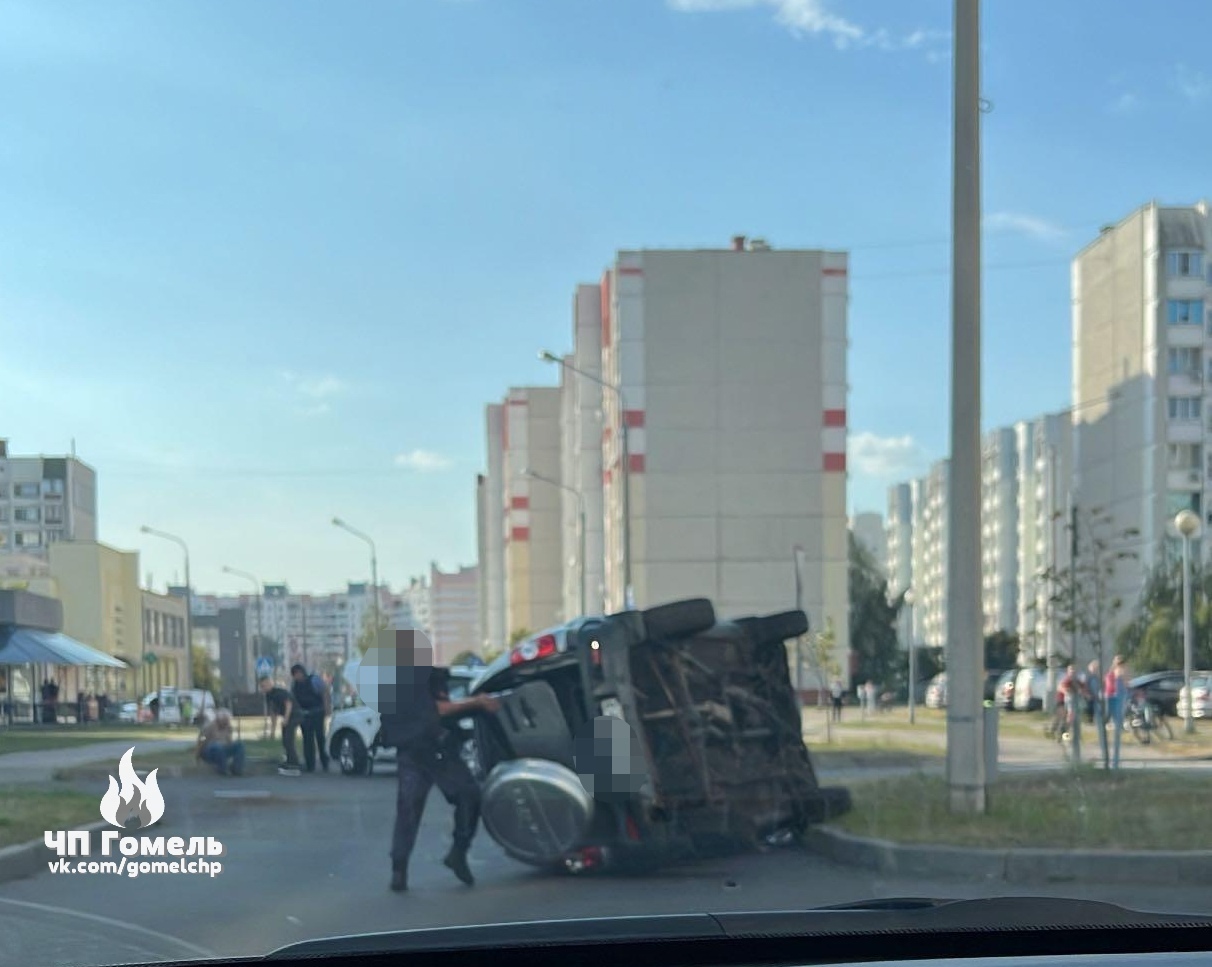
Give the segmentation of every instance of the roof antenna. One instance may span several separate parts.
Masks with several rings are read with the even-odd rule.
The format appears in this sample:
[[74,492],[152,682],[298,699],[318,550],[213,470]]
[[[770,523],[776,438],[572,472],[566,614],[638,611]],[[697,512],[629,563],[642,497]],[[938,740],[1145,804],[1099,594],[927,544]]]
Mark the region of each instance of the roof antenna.
[[74,437],[71,440],[71,455],[74,460],[77,454],[76,447],[76,441]]

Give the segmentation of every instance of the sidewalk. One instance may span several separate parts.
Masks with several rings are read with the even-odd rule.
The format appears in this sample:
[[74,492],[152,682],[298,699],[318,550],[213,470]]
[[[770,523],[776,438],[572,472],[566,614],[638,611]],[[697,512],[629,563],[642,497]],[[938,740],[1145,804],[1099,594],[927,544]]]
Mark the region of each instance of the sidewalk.
[[122,755],[134,744],[137,753],[172,750],[191,746],[195,737],[188,733],[180,739],[160,740],[148,742],[134,742],[127,740],[106,741],[57,749],[16,752],[0,755],[0,785],[39,784],[51,782],[57,770],[98,762],[110,763],[115,771]]

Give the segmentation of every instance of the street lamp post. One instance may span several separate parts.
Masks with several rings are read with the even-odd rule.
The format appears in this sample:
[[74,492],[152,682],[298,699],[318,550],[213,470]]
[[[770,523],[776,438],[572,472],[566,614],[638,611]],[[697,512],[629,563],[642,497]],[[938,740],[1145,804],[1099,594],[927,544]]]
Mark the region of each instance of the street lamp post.
[[908,717],[910,725],[915,724],[916,694],[916,645],[913,628],[912,611],[914,596],[912,589],[906,589],[902,597],[903,607],[907,606],[910,610],[906,612],[905,623],[907,627],[906,643],[908,652]]
[[[379,587],[377,567],[377,552],[375,543],[369,535],[353,527],[339,517],[333,517],[332,524],[336,527],[345,531],[362,540],[369,546],[371,555],[372,599],[374,626],[374,633],[376,637],[381,629],[381,624],[379,600]],[[349,645],[346,649],[348,658]],[[303,645],[306,649],[306,641]]]
[[256,611],[257,633],[254,639],[254,659],[262,657],[260,652],[263,632],[262,617],[262,610],[263,584],[256,576],[250,572],[225,565],[221,569],[223,573],[228,574],[242,578],[252,583],[256,592]]
[[583,494],[579,490],[526,468],[521,471],[522,476],[538,481],[572,494],[577,501],[578,527],[578,602],[579,616],[586,615],[586,596],[585,589],[586,567],[586,518]]
[[191,688],[197,684],[193,681],[192,599],[192,585],[190,571],[190,555],[188,545],[181,537],[151,527],[147,525],[143,525],[140,532],[174,543],[182,549],[184,556],[184,567],[186,608],[185,631],[188,675]]
[[1176,527],[1183,539],[1183,574],[1182,578],[1183,616],[1184,687],[1187,698],[1184,714],[1184,731],[1189,734],[1194,732],[1192,689],[1193,641],[1190,570],[1191,541],[1201,533],[1201,522],[1199,516],[1189,509],[1184,509],[1177,514],[1174,521]]
[[629,433],[625,403],[621,386],[609,382],[577,367],[550,351],[543,350],[539,352],[539,360],[557,364],[614,394],[620,414],[620,470],[622,477],[622,492],[621,496],[622,512],[621,542],[624,597],[624,609],[634,608],[631,567],[630,502],[631,481]]
[[[795,576],[795,596],[796,610],[803,611],[803,582],[801,570],[801,560],[806,554],[805,549],[798,544],[793,546],[793,561]],[[795,683],[798,700],[802,701],[803,689],[803,658],[802,651],[803,635],[797,637],[795,647],[796,672]]]

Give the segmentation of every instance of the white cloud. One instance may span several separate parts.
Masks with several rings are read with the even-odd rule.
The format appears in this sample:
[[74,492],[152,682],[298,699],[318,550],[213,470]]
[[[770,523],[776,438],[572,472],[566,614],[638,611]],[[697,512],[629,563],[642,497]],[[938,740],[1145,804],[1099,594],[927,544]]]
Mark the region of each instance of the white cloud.
[[[668,5],[676,11],[690,13],[723,12],[764,8],[771,10],[776,21],[795,35],[828,38],[837,49],[853,49],[872,48],[885,51],[932,49],[950,36],[947,31],[916,29],[901,37],[895,37],[885,29],[872,30],[829,10],[825,0],[667,0]],[[931,50],[927,56],[936,61],[938,52]]]
[[909,436],[887,437],[869,432],[856,432],[848,437],[848,461],[855,473],[867,476],[885,478],[890,481],[916,475],[922,471],[928,460],[927,453]]
[[1176,88],[1183,97],[1194,103],[1199,103],[1207,100],[1212,94],[1212,79],[1201,71],[1195,70],[1180,63],[1176,68],[1174,82]]
[[312,377],[303,377],[289,371],[282,373],[282,378],[301,395],[313,400],[322,400],[329,399],[344,392],[347,388],[344,382],[335,376],[327,375]]
[[1133,92],[1129,91],[1125,91],[1120,94],[1108,105],[1108,109],[1111,113],[1118,114],[1127,114],[1135,112],[1141,106],[1141,100],[1139,96]]
[[421,449],[414,450],[396,455],[394,462],[397,467],[417,472],[435,472],[447,469],[452,466],[452,461],[438,453]]
[[993,232],[1011,232],[1026,235],[1041,241],[1054,241],[1065,237],[1067,233],[1065,229],[1056,223],[1041,217],[1019,212],[1000,211],[990,213],[984,217],[984,229]]

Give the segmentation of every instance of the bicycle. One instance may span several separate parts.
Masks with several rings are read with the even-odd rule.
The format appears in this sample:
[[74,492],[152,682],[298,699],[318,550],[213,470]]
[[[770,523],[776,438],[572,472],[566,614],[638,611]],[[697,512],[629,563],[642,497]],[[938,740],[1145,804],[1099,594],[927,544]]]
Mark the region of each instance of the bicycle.
[[1160,740],[1164,739],[1173,740],[1174,732],[1168,720],[1155,702],[1133,700],[1127,708],[1126,722],[1131,729],[1135,739],[1142,745],[1150,745],[1155,735]]

